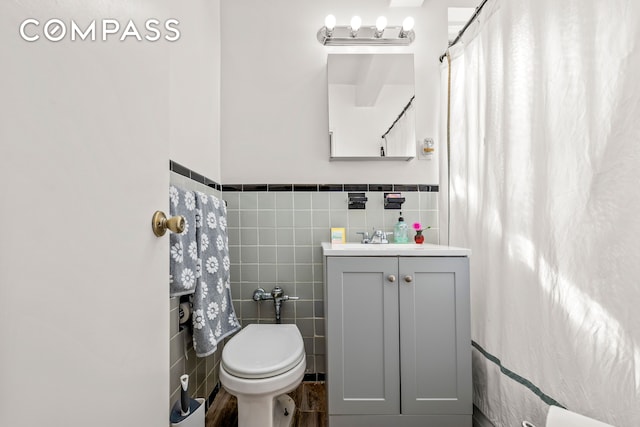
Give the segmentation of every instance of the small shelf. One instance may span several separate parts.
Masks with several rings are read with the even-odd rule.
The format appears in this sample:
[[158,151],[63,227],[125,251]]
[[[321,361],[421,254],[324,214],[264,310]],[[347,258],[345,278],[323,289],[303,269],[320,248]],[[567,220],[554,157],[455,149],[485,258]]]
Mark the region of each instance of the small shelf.
[[415,158],[415,156],[387,156],[383,157],[379,156],[348,156],[334,157],[330,156],[330,161],[407,161],[411,160]]

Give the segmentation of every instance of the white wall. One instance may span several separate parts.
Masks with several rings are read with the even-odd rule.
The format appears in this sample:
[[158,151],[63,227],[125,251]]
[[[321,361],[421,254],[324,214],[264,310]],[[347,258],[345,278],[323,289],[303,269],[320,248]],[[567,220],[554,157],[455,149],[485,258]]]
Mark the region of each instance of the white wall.
[[171,106],[170,141],[170,158],[175,161],[217,182],[221,182],[220,163],[220,0],[192,0],[188,2],[171,2],[171,15],[180,21],[181,35],[180,41],[171,45],[171,79],[170,90]]
[[352,15],[359,14],[365,25],[373,25],[377,16],[384,14],[391,24],[400,24],[408,14],[416,19],[416,40],[409,48],[396,48],[398,52],[411,52],[415,54],[416,80],[416,138],[437,137],[439,93],[439,57],[447,45],[447,6],[476,6],[477,0],[426,0],[422,8],[388,8],[389,0],[333,0],[320,2],[293,0],[222,0],[221,5],[222,71],[221,151],[223,183],[369,183],[373,182],[438,184],[437,162],[413,160],[409,162],[329,162],[327,88],[326,62],[328,53],[342,51],[346,48],[326,48],[316,41],[316,32],[323,24],[325,16],[330,13],[336,15],[339,25],[346,25]]

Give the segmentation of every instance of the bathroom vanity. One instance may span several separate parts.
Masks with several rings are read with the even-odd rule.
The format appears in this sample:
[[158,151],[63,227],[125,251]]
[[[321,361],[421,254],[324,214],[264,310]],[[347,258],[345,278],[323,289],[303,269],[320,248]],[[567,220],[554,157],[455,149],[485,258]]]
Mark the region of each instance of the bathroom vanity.
[[410,426],[433,427],[472,427],[472,396],[469,273],[470,250],[437,245],[395,244],[339,244],[323,243],[327,353],[327,382],[329,427],[405,427]]

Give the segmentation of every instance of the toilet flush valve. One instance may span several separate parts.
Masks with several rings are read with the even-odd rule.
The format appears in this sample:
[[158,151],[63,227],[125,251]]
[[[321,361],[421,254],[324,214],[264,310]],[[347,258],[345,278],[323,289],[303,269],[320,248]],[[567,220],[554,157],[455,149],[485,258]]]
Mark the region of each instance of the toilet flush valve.
[[277,285],[269,294],[263,288],[259,288],[254,291],[253,296],[253,301],[272,300],[274,301],[276,319],[276,323],[281,323],[281,305],[283,301],[292,300],[298,300],[299,297],[284,295],[283,289]]
[[253,297],[252,297],[254,301],[259,301],[263,300],[272,299],[272,296],[266,292],[263,288],[259,287],[261,288],[256,289],[253,294]]

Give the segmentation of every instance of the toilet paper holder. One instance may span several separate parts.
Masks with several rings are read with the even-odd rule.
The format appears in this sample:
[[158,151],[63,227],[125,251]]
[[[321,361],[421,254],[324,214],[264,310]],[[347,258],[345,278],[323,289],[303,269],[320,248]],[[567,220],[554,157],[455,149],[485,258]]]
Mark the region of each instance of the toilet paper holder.
[[527,421],[523,421],[522,423],[522,427],[537,427],[531,423]]

